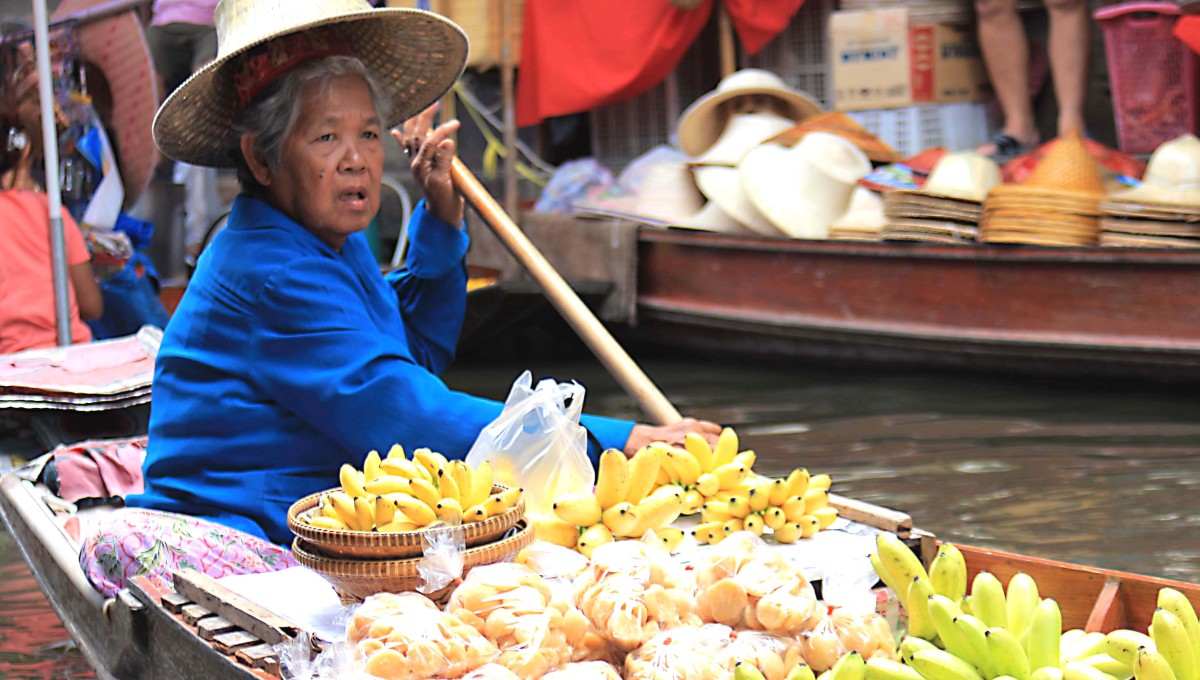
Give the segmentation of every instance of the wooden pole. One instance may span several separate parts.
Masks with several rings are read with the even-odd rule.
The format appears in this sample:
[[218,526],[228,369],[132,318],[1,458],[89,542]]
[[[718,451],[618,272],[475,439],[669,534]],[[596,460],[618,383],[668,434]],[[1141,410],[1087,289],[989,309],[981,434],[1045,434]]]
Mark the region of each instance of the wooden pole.
[[517,129],[515,121],[515,67],[511,43],[512,21],[511,12],[512,0],[502,0],[501,34],[502,38],[501,64],[504,130],[503,135],[505,148],[504,167],[504,205],[509,215],[519,215],[519,200],[516,169],[517,151]]
[[720,68],[722,77],[730,75],[737,70],[735,47],[732,24],[730,16],[724,2],[718,2],[718,23],[719,57]]
[[677,422],[682,416],[612,336],[609,332],[465,165],[456,156],[451,169],[454,182],[466,199],[518,261],[524,266],[543,289],[547,297],[626,391],[653,422],[663,425]]

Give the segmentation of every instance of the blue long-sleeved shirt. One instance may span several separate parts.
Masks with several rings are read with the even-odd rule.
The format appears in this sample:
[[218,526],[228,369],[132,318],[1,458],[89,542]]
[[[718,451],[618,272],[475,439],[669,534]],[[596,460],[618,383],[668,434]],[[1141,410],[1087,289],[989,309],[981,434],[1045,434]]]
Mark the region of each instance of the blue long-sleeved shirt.
[[[438,376],[452,361],[465,310],[466,271],[463,262],[469,241],[464,230],[436,219],[419,205],[411,219],[408,268],[382,277],[363,235],[353,234],[339,252],[263,201],[243,196],[235,200],[226,228],[202,256],[187,291],[166,330],[156,363],[143,494],[127,497],[127,504],[203,517],[286,545],[292,538],[285,521],[288,507],[301,497],[336,485],[342,463],[359,464],[370,449],[385,451],[396,442],[408,449],[427,446],[452,458],[463,458],[483,427],[500,415],[503,404],[450,390]],[[603,447],[623,448],[633,422],[586,415],[581,421]]]

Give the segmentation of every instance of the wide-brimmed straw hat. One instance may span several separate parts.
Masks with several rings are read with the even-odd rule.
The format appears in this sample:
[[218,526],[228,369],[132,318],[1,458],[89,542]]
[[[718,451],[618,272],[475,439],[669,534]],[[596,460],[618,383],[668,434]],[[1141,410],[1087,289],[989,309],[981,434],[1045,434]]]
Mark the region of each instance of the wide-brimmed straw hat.
[[721,211],[751,231],[764,236],[782,236],[783,234],[772,225],[770,221],[757,210],[751,201],[743,185],[737,168],[722,166],[696,166],[693,171],[696,183],[702,194],[718,206]]
[[737,71],[723,78],[715,89],[697,99],[680,115],[677,131],[681,149],[692,158],[699,156],[716,142],[729,119],[729,114],[721,110],[721,105],[734,99],[755,95],[766,96],[776,100],[781,106],[779,113],[795,122],[820,113],[822,108],[816,101],[804,92],[788,87],[778,75],[766,70],[749,68]]
[[1132,189],[1115,193],[1110,196],[1112,201],[1158,205],[1180,205],[1195,208],[1200,207],[1200,138],[1189,133],[1160,145],[1150,157],[1142,184]]
[[[453,85],[465,67],[469,40],[459,26],[437,14],[413,9],[374,9],[364,0],[221,0],[214,16],[218,40],[218,56],[190,78],[163,103],[153,123],[154,140],[166,156],[200,166],[227,167],[235,166],[235,133],[231,125],[237,113],[278,76],[307,59],[335,55],[356,56],[378,80],[394,106],[384,125],[393,127],[433,104]],[[263,51],[252,49],[270,43]]]
[[842,137],[822,132],[813,132],[805,136],[796,146],[789,148],[773,143],[761,145],[747,154],[739,168],[742,184],[755,208],[780,231],[794,238],[821,239],[828,237],[829,224],[847,210],[852,192],[858,180],[871,170],[871,163],[856,146]]
[[717,141],[702,154],[689,160],[693,165],[714,165],[737,166],[748,151],[793,125],[792,121],[773,112],[765,111],[735,114],[731,117]]

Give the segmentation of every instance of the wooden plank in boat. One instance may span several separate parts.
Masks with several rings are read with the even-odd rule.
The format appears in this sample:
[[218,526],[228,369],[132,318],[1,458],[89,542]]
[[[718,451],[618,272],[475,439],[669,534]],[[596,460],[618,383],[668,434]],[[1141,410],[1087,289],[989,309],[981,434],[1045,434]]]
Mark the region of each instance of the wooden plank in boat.
[[181,610],[182,619],[189,625],[194,626],[202,619],[212,615],[212,611],[199,604],[192,604],[184,605]]
[[252,633],[265,643],[276,644],[295,637],[300,631],[297,626],[223,586],[207,575],[193,570],[185,570],[174,574],[174,583],[178,592],[218,614],[243,629]]
[[238,630],[238,626],[218,615],[214,614],[197,622],[198,633],[202,639],[209,640],[213,640],[217,635]]
[[240,648],[262,644],[264,642],[252,634],[243,630],[238,630],[221,634],[214,637],[212,641],[215,648],[223,654],[232,655]]
[[829,497],[829,503],[838,510],[839,516],[857,522],[895,533],[902,538],[908,538],[913,528],[911,516],[903,512],[857,500],[831,493]]
[[278,655],[271,645],[265,643],[258,645],[241,648],[236,651],[236,656],[238,660],[254,668],[261,668],[268,672],[277,674],[280,672]]
[[168,593],[163,595],[162,600],[162,604],[166,610],[174,614],[181,614],[184,606],[193,603],[190,599],[185,596],[178,593]]

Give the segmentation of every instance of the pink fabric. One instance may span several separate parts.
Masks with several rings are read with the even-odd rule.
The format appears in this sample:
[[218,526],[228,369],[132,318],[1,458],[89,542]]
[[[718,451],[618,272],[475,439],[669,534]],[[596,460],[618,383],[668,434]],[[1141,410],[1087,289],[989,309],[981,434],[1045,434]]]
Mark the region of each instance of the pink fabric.
[[141,494],[144,490],[142,464],[144,460],[147,437],[128,440],[89,441],[60,446],[54,452],[60,487],[58,495],[67,501],[75,502],[83,498],[107,498],[113,496],[123,497],[129,494]]
[[111,597],[125,587],[127,579],[139,575],[147,576],[156,586],[168,592],[173,590],[172,573],[182,569],[194,569],[215,578],[233,575],[270,572],[299,566],[289,550],[259,538],[213,522],[177,514],[137,508],[123,508],[103,518],[98,526],[85,540],[80,551],[80,562],[90,583],[103,595]]
[[153,7],[153,16],[151,24],[155,26],[173,23],[183,23],[210,26],[214,25],[213,14],[219,0],[155,0]]
[[[0,191],[0,354],[7,354],[31,348],[54,347],[57,343],[48,198],[44,193],[21,190]],[[68,268],[87,263],[91,256],[78,226],[64,208],[62,212],[65,250]],[[70,286],[69,306],[72,343],[85,343],[93,339],[90,331],[80,318],[74,288]]]
[[135,335],[122,338],[60,348],[30,350],[0,357],[0,388],[9,387],[55,392],[75,392],[83,394],[110,394],[149,384],[154,368],[154,360],[141,345]]

